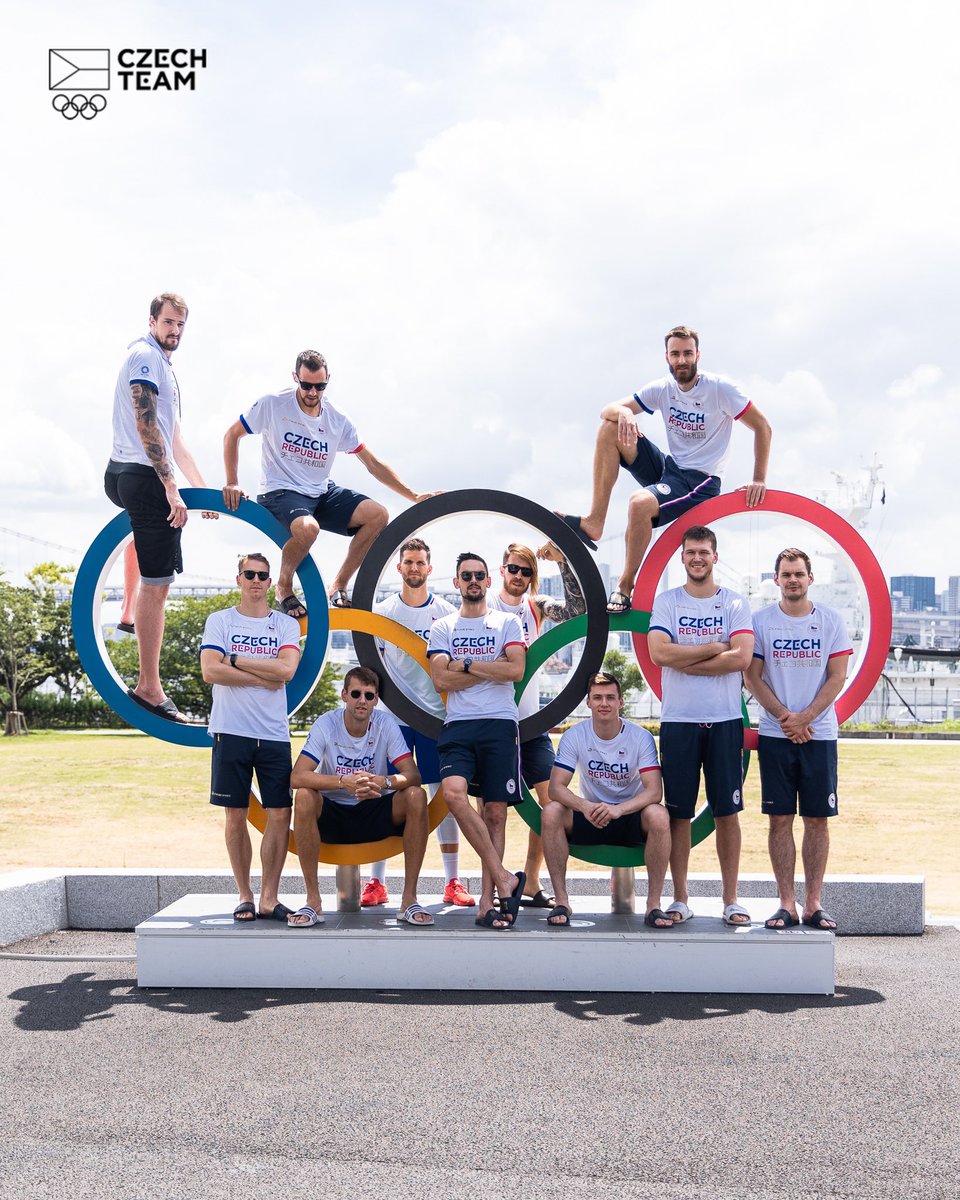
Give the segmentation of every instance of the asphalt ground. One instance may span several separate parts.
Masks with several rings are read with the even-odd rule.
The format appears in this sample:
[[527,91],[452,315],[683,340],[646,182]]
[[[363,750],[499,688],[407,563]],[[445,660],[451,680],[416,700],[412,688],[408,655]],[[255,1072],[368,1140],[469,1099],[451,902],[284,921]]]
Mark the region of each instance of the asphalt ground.
[[133,953],[133,935],[62,932],[4,948],[9,953],[61,954],[85,961],[0,960],[1,1197],[273,1198],[338,1197],[589,1199],[636,1197],[756,1200],[960,1196],[960,930],[938,925],[919,938],[837,940],[837,995],[826,997],[637,994],[431,993],[137,989],[133,961],[97,962],[83,956]]

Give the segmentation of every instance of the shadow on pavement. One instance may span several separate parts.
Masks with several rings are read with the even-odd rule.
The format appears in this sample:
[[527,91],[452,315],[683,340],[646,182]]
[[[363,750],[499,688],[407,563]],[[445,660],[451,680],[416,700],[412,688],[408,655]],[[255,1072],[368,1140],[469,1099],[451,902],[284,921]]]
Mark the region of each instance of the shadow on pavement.
[[90,971],[68,974],[62,981],[22,987],[10,993],[9,998],[22,1004],[14,1025],[23,1031],[67,1031],[80,1029],[86,1022],[112,1018],[115,1009],[139,1006],[163,1012],[191,1016],[206,1015],[221,1023],[238,1023],[261,1011],[310,1004],[338,1004],[428,1007],[485,1007],[551,1004],[557,1013],[582,1022],[617,1017],[633,1025],[649,1026],[665,1021],[696,1021],[735,1017],[754,1012],[781,1015],[814,1010],[831,1010],[877,1004],[886,1000],[880,992],[862,988],[839,988],[834,996],[609,993],[491,992],[419,992],[239,989],[138,989],[134,979],[99,979]]

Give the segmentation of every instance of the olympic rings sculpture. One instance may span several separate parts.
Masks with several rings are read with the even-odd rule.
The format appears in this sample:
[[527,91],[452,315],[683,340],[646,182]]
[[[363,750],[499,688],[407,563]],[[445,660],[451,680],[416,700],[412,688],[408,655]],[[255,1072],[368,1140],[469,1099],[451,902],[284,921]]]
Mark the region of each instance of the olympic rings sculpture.
[[97,94],[89,96],[77,94],[71,97],[63,93],[59,93],[52,99],[52,107],[67,120],[75,120],[79,115],[90,121],[106,108],[107,100],[103,95]]

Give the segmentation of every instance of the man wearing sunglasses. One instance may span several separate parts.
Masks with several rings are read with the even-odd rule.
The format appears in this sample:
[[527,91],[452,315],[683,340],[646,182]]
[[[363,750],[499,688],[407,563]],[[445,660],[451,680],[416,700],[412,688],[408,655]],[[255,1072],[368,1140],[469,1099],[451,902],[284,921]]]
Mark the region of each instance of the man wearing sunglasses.
[[[499,593],[487,599],[489,609],[513,614],[519,618],[527,648],[539,637],[543,621],[560,622],[581,614],[587,610],[579,583],[559,550],[549,542],[535,554],[531,548],[515,541],[505,549],[500,569],[501,583]],[[548,787],[554,763],[554,750],[549,734],[545,733],[521,743],[520,752],[522,779],[533,792],[542,808],[548,801]],[[526,877],[523,905],[541,908],[553,907],[554,899],[543,891],[539,876],[543,861],[541,838],[531,829],[528,836],[528,851],[524,870]],[[539,575],[537,558],[558,563],[564,599],[538,594]],[[540,706],[538,673],[529,682],[518,704],[520,720],[537,712]]]
[[[463,833],[478,854],[484,867],[476,924],[491,929],[508,930],[516,921],[526,879],[525,872],[510,873],[503,865],[507,808],[520,802],[519,769],[518,712],[513,685],[524,676],[526,648],[520,621],[512,614],[488,610],[486,598],[491,581],[486,562],[474,552],[459,555],[454,583],[461,596],[461,609],[432,623],[427,649],[435,691],[447,694],[446,719],[438,744],[444,796]],[[469,805],[468,783],[476,780],[484,809],[482,817]],[[502,916],[494,906],[494,888],[503,902]]]
[[332,581],[329,600],[336,607],[350,607],[346,589],[369,547],[388,522],[388,513],[384,506],[358,492],[334,484],[331,474],[338,451],[355,456],[375,479],[412,503],[438,493],[416,493],[404,483],[393,470],[362,443],[352,421],[325,397],[330,377],[325,357],[312,349],[298,355],[293,376],[296,386],[259,398],[227,431],[224,438],[225,485],[222,491],[227,508],[235,511],[245,495],[239,485],[239,441],[248,434],[261,434],[261,482],[257,500],[288,528],[291,536],[284,546],[275,592],[280,610],[298,619],[307,616],[306,606],[293,594],[293,573],[310,551],[321,529],[352,538],[345,560]]
[[[233,914],[236,921],[254,921],[257,916],[284,921],[291,910],[279,902],[278,889],[287,852],[292,802],[290,787],[291,755],[285,685],[295,674],[300,658],[298,621],[269,607],[267,597],[271,581],[269,563],[262,554],[254,553],[240,557],[237,580],[241,600],[236,606],[210,614],[206,621],[199,655],[203,679],[213,687],[209,731],[214,740],[210,803],[224,808],[226,845],[240,900]],[[262,872],[259,913],[254,906],[250,875],[252,852],[247,816],[254,770],[268,823],[261,842]]]
[[432,926],[435,918],[418,903],[417,888],[428,835],[427,801],[416,764],[393,715],[377,708],[380,682],[375,672],[361,666],[347,672],[341,696],[344,707],[321,715],[314,724],[292,772],[291,783],[296,792],[294,826],[298,853],[306,889],[306,904],[287,918],[290,927],[307,928],[324,924],[318,880],[318,858],[321,844],[359,844],[400,836],[403,843],[405,876],[399,923],[418,928]]

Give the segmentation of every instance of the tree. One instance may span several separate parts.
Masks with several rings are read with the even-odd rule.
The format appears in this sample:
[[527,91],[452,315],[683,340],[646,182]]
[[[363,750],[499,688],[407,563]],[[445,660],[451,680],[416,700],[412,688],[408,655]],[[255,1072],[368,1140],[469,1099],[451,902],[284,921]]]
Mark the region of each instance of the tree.
[[[50,671],[41,646],[41,628],[35,592],[31,588],[17,587],[0,578],[0,684],[8,694],[8,712],[18,713],[21,698],[49,678]],[[8,722],[8,731],[20,732],[17,728]]]
[[605,654],[602,665],[602,670],[616,678],[620,686],[624,701],[628,701],[630,692],[641,692],[645,689],[646,685],[639,667],[634,663],[628,662],[626,657],[620,650],[612,649]]
[[64,567],[52,561],[39,564],[27,573],[27,578],[36,598],[37,617],[40,634],[39,644],[48,672],[48,676],[67,697],[74,700],[85,693],[85,677],[73,639],[70,591],[74,583],[75,569],[71,566]]

